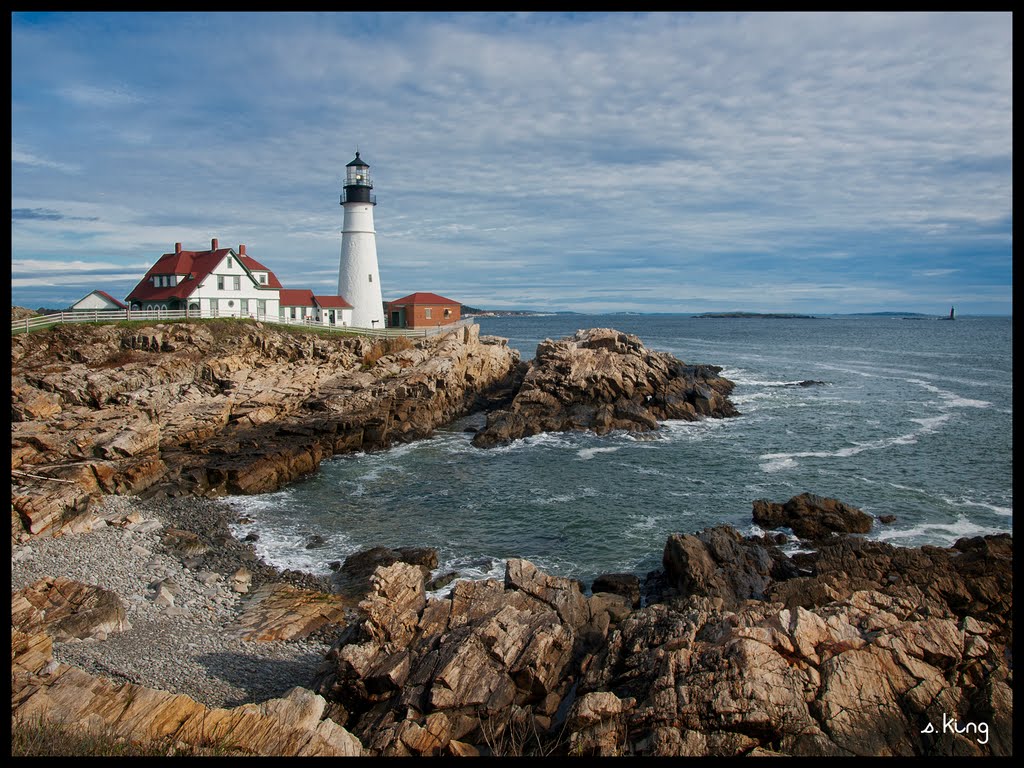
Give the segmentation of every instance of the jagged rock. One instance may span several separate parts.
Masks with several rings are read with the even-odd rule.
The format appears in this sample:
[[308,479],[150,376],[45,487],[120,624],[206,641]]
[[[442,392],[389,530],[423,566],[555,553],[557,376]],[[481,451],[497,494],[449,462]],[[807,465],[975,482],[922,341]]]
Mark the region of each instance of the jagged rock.
[[15,679],[12,700],[12,719],[33,723],[50,721],[90,732],[98,732],[138,743],[167,740],[204,747],[214,744],[221,753],[273,756],[360,756],[366,753],[358,740],[341,726],[328,719],[320,719],[326,704],[323,698],[305,689],[294,688],[283,697],[258,704],[246,704],[230,709],[205,707],[187,696],[150,689],[134,684],[118,684],[59,663],[49,675],[20,675]]
[[641,602],[641,585],[638,577],[632,574],[604,574],[597,577],[592,584],[591,593],[599,593],[603,592],[621,595],[627,598],[632,607],[639,607]]
[[46,577],[12,595],[12,626],[25,634],[44,632],[55,640],[62,641],[91,638],[104,639],[111,633],[126,631],[130,626],[123,601],[117,594],[98,586],[88,585],[61,577]]
[[693,535],[673,534],[668,538],[663,553],[663,564],[666,581],[675,594],[687,597],[692,595],[721,599],[726,606],[750,599],[763,599],[772,582],[797,576],[797,569],[778,548],[754,537],[744,538],[732,527],[720,526]]
[[472,442],[479,447],[490,447],[535,434],[552,431],[591,430],[601,434],[620,429],[642,432],[657,429],[659,420],[674,419],[695,420],[706,417],[720,418],[739,415],[728,397],[735,385],[719,375],[721,368],[707,365],[688,365],[666,353],[648,351],[638,337],[610,329],[580,330],[571,338],[542,341],[517,393],[509,408],[489,413],[486,426],[474,435]]
[[572,706],[568,721],[568,727],[570,734],[570,750],[572,754],[584,756],[619,756],[623,754],[628,740],[626,729],[627,725],[625,715],[636,703],[633,699],[621,700],[612,692],[589,692],[576,699]]
[[835,499],[821,497],[810,493],[803,493],[782,504],[775,503],[762,499],[753,502],[753,521],[763,528],[770,529],[783,527],[792,529],[795,535],[802,539],[817,540],[828,538],[834,533],[869,533],[874,519],[862,511]]
[[1013,572],[1012,537],[1004,535],[960,539],[949,549],[934,547],[908,548],[855,537],[841,537],[821,542],[817,552],[798,555],[793,558],[794,565],[814,573],[810,576],[801,576],[772,584],[767,591],[768,599],[785,603],[789,607],[801,606],[811,608],[846,599],[856,590],[878,590],[894,596],[904,594],[909,587],[917,589],[958,616],[992,623],[1000,640],[1007,643],[1012,635],[1012,598]]
[[348,604],[339,596],[326,594],[312,590],[298,588],[285,583],[262,585],[247,598],[242,611],[237,620],[236,628],[243,640],[251,641],[268,641],[304,639],[314,633],[330,630],[339,635],[346,625],[345,612]]
[[584,635],[593,643],[595,633],[606,632],[630,610],[627,599],[614,595],[585,598],[576,581],[544,574],[526,560],[509,560],[504,581],[457,582],[446,598],[425,600],[422,570],[405,562],[379,567],[372,578],[373,589],[361,606],[366,616],[334,645],[317,689],[350,715],[346,723],[372,750],[383,755],[432,754],[464,754],[466,744],[481,746],[489,739],[500,739],[525,718],[546,731],[572,683],[567,674],[576,652],[584,647]]
[[585,662],[579,700],[600,692],[637,700],[622,726],[617,710],[589,719],[579,738],[590,747],[590,733],[630,734],[623,748],[633,754],[659,756],[721,756],[746,754],[756,749],[805,756],[965,754],[1005,754],[997,744],[949,734],[935,740],[924,732],[927,722],[941,724],[943,714],[968,719],[976,712],[992,713],[989,727],[1010,729],[1012,709],[991,707],[1009,693],[1007,660],[991,648],[981,661],[968,655],[955,617],[934,614],[939,606],[923,607],[920,593],[898,598],[870,591],[853,593],[848,600],[811,611],[782,609],[776,604],[750,601],[734,611],[722,610],[714,600],[697,596],[671,605],[657,604],[634,612],[611,633],[606,647]]
[[438,565],[438,554],[436,549],[427,547],[401,547],[393,549],[381,545],[357,552],[347,557],[336,571],[332,580],[335,589],[345,594],[359,596],[365,594],[370,584],[370,578],[378,567],[390,565],[396,562],[403,562],[419,566],[425,577],[429,577],[430,573]]

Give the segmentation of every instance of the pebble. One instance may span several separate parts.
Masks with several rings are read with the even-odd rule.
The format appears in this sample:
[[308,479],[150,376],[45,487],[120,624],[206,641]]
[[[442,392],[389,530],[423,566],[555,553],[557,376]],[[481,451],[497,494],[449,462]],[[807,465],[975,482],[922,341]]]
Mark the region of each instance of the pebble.
[[[208,707],[231,707],[279,697],[295,686],[311,687],[330,644],[318,641],[243,642],[234,627],[247,597],[229,590],[230,579],[243,565],[251,575],[250,591],[269,581],[288,581],[307,588],[327,589],[325,578],[307,574],[281,574],[258,559],[248,545],[229,537],[201,558],[201,569],[189,569],[162,544],[160,533],[166,525],[193,531],[207,542],[227,532],[228,510],[217,502],[203,499],[141,500],[135,497],[106,497],[99,513],[109,521],[123,520],[126,513],[139,515],[131,530],[102,522],[89,532],[44,539],[12,547],[12,592],[35,582],[44,576],[61,576],[110,589],[122,597],[131,628],[99,642],[53,642],[54,661],[70,664],[118,683],[127,682],[189,696]],[[167,601],[153,599],[166,594]]]

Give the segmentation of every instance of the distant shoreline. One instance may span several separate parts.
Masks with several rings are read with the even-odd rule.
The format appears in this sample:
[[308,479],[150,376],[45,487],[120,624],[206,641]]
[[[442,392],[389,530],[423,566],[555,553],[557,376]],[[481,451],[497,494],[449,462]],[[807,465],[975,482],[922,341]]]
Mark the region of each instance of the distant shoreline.
[[705,313],[692,316],[699,319],[718,318],[749,318],[760,319],[764,318],[777,319],[822,319],[816,316],[810,315],[783,313],[762,313],[740,312],[725,312],[721,313]]

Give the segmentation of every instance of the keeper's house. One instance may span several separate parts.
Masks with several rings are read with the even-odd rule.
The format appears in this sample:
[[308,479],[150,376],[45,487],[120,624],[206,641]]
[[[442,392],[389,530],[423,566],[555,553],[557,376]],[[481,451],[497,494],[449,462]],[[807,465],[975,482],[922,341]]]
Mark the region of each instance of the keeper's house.
[[434,327],[454,323],[460,320],[461,305],[460,303],[433,293],[417,292],[396,300],[385,303],[389,327],[414,328]]
[[272,271],[247,254],[245,244],[240,244],[237,250],[219,247],[218,239],[212,239],[210,249],[203,251],[183,251],[181,243],[175,243],[175,252],[163,254],[126,298],[132,310],[168,310],[187,311],[203,317],[243,317],[329,326],[347,326],[351,324],[351,306],[341,296],[314,296],[311,290],[285,289]]

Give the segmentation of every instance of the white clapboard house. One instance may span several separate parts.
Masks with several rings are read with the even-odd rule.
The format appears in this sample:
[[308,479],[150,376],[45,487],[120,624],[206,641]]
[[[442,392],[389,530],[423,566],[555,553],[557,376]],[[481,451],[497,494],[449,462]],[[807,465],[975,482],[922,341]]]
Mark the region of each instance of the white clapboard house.
[[203,317],[247,317],[326,326],[351,326],[351,306],[341,296],[316,296],[309,290],[285,289],[271,270],[247,254],[245,244],[240,244],[237,250],[219,247],[218,239],[212,239],[210,249],[202,251],[182,250],[182,243],[176,243],[174,252],[163,254],[126,298],[132,310],[158,310],[187,311]]

